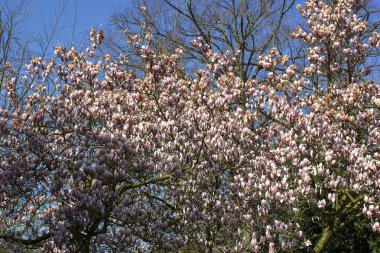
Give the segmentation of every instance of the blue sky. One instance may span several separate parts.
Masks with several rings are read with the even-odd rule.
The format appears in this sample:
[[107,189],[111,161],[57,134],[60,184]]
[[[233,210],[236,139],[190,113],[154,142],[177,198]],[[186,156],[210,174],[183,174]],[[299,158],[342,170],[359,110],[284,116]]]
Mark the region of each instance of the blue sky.
[[[36,41],[47,41],[46,34],[51,34],[53,28],[57,20],[58,20],[54,34],[50,42],[49,51],[57,45],[62,45],[69,46],[72,41],[76,45],[83,45],[88,37],[88,33],[91,27],[97,28],[105,27],[110,24],[110,17],[119,9],[132,4],[133,0],[28,0],[27,4],[24,9],[25,17],[24,21],[20,23],[19,28],[26,38],[32,37],[36,40],[30,45],[37,50],[41,43]],[[22,0],[0,0],[6,2],[11,7]]]

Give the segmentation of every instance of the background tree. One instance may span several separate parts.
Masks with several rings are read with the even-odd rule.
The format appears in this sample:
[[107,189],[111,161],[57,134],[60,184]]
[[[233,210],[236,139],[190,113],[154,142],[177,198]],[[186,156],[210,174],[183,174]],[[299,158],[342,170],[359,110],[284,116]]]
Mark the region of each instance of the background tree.
[[[0,84],[20,83],[21,79],[21,74],[24,65],[27,61],[28,57],[28,40],[23,38],[19,26],[24,19],[26,14],[27,3],[25,1],[21,1],[15,6],[9,5],[8,1],[4,1],[0,6]],[[15,99],[15,90],[9,93],[5,92],[1,93],[1,104],[2,108],[6,108],[11,104],[8,95],[11,96],[11,99]],[[11,91],[12,87],[1,87],[5,89]]]
[[[187,67],[193,66],[197,67],[207,61],[198,50],[191,46],[191,41],[200,37],[218,53],[224,53],[227,49],[234,55],[240,52],[236,63],[239,69],[239,76],[245,81],[257,75],[260,69],[257,63],[258,55],[265,53],[273,46],[282,47],[287,39],[286,34],[290,24],[288,14],[292,12],[295,0],[267,1],[236,0],[214,1],[200,1],[196,0],[182,1],[165,0],[160,2],[143,0],[135,2],[133,11],[129,8],[115,14],[113,21],[117,29],[123,30],[127,29],[131,34],[139,34],[145,30],[149,30],[155,39],[153,45],[156,49],[171,52],[178,47],[182,47],[184,51],[184,59]],[[117,41],[111,41],[111,47],[119,49]]]
[[[230,0],[222,1],[200,1],[196,0],[184,1],[175,1],[169,0],[160,2],[145,0],[134,2],[134,8],[126,8],[116,13],[112,20],[117,30],[128,30],[128,33],[144,35],[148,32],[154,36],[153,46],[158,50],[165,50],[169,52],[174,52],[175,48],[180,47],[184,48],[184,65],[189,69],[195,69],[206,62],[201,53],[191,46],[191,41],[200,37],[210,45],[212,49],[221,54],[228,50],[234,55],[239,52],[239,60],[236,64],[239,69],[239,76],[245,81],[253,77],[259,77],[262,69],[257,62],[258,56],[267,52],[274,46],[282,53],[289,55],[291,61],[298,66],[304,66],[307,61],[307,45],[300,41],[289,40],[289,36],[296,26],[302,24],[294,8],[296,4],[302,2],[293,0],[275,1],[256,1],[250,0],[234,1]],[[371,25],[365,31],[366,36],[370,36],[371,32],[379,30],[379,8],[374,1],[362,1],[362,8],[357,9],[359,17]],[[113,35],[107,44],[115,52],[123,51],[127,54],[133,55],[133,49],[122,43],[123,39],[118,39],[120,34],[115,31],[108,31]],[[370,65],[377,64],[375,59]],[[133,65],[136,65],[138,61],[134,61]],[[372,55],[376,59],[377,55]],[[374,71],[378,69],[370,68]]]
[[[59,8],[57,8],[55,17],[49,22],[41,22],[41,30],[32,34],[24,28],[24,24],[28,21],[28,17],[32,14],[33,1],[21,0],[15,1],[3,1],[0,5],[0,76],[0,81],[1,85],[6,84],[9,86],[2,88],[9,91],[1,93],[1,105],[3,109],[7,108],[13,104],[13,106],[18,106],[23,103],[34,82],[25,83],[26,79],[25,65],[29,64],[31,59],[37,55],[44,59],[52,48],[52,42],[60,29],[61,19],[67,5],[68,0],[65,0]],[[17,103],[12,102],[12,100],[17,100]]]

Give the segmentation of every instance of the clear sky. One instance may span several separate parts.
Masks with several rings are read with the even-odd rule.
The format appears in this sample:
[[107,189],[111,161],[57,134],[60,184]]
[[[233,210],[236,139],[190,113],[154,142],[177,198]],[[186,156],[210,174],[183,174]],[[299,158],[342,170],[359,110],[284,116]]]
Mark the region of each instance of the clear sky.
[[[46,34],[50,35],[55,27],[54,33],[50,41],[49,51],[57,45],[63,45],[68,46],[72,41],[76,45],[84,43],[88,37],[88,33],[91,27],[97,28],[105,27],[110,24],[110,17],[119,9],[132,4],[133,0],[26,0],[28,3],[24,6],[23,15],[25,18],[20,24],[19,28],[28,38],[32,37],[36,39],[32,47],[40,47],[41,37],[45,44],[48,40]],[[13,6],[23,0],[0,0],[8,3],[8,5]]]

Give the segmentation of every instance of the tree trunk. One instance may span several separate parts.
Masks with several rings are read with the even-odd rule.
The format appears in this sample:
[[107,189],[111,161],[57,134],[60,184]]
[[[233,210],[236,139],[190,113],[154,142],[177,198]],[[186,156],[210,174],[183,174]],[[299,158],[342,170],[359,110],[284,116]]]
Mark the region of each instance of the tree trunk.
[[80,248],[78,252],[81,253],[90,253],[90,238],[92,237],[88,237],[84,238],[84,239]]
[[314,248],[313,251],[315,253],[321,253],[324,249],[332,236],[333,232],[330,226],[328,226],[324,228],[321,236]]

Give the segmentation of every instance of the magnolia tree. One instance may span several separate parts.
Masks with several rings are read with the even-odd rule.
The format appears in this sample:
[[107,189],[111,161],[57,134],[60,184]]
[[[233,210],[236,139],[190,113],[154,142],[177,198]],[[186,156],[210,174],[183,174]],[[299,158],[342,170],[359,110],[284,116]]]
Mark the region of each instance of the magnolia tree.
[[[142,252],[187,249],[200,252],[251,252],[306,251],[323,252],[333,236],[359,219],[364,220],[369,232],[380,232],[379,218],[380,184],[380,88],[366,77],[366,57],[380,46],[380,35],[375,33],[367,41],[361,37],[368,26],[355,15],[362,5],[356,0],[337,0],[331,6],[320,1],[309,0],[299,11],[307,20],[307,28],[299,28],[291,35],[309,44],[308,67],[301,69],[287,63],[288,57],[274,49],[259,58],[259,63],[268,72],[265,81],[259,84],[256,80],[242,81],[235,66],[239,55],[221,54],[212,51],[201,38],[193,44],[210,62],[191,77],[183,77],[180,48],[172,55],[156,52],[150,46],[151,36],[147,34],[147,45],[137,36],[128,38],[144,62],[144,74],[141,78],[128,69],[128,60],[122,55],[117,60],[105,55],[98,57],[97,48],[104,38],[102,31],[91,30],[92,46],[83,53],[61,47],[56,48],[57,61],[45,62],[40,58],[33,59],[27,67],[25,81],[33,80],[32,89],[25,101],[0,112],[0,220],[0,244],[19,251],[30,248],[50,252]],[[9,82],[4,85],[14,101],[18,100],[17,83]]]

